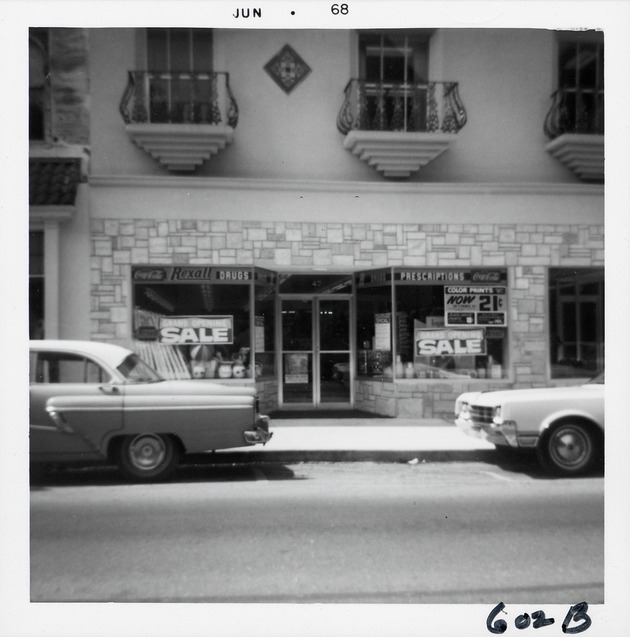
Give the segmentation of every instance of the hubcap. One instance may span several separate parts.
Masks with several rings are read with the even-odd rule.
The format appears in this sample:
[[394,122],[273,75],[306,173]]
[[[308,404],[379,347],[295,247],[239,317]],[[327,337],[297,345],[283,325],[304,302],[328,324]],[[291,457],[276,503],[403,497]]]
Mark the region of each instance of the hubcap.
[[560,429],[553,434],[550,446],[550,453],[557,464],[569,467],[578,467],[582,464],[589,458],[591,450],[590,440],[581,430],[570,427]]
[[135,438],[129,446],[129,457],[134,466],[143,470],[152,470],[159,466],[164,460],[166,453],[166,448],[164,442],[160,437],[153,435],[142,435]]

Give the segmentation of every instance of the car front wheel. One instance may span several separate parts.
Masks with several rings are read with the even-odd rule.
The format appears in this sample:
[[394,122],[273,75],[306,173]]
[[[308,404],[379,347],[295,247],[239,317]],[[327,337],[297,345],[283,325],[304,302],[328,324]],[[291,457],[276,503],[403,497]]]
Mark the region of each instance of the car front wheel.
[[553,426],[543,437],[538,448],[538,456],[541,463],[546,469],[556,474],[568,476],[584,474],[592,470],[600,454],[600,442],[589,427],[581,423],[566,422]]
[[138,435],[126,437],[122,442],[119,453],[119,466],[124,475],[129,479],[136,481],[151,481],[164,480],[171,476],[178,462],[178,453],[172,437],[151,433],[144,433]]

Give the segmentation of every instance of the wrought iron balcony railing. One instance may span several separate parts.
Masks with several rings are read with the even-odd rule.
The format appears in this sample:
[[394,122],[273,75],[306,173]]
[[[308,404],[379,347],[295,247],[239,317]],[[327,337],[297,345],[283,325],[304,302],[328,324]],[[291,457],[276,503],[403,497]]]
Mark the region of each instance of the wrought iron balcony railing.
[[238,108],[229,84],[229,74],[224,72],[202,72],[192,73],[128,71],[128,83],[120,103],[120,112],[126,124],[145,123],[226,124],[234,128],[238,120]]
[[337,126],[340,132],[345,135],[352,130],[423,132],[437,132],[456,133],[465,125],[467,117],[458,93],[458,82],[432,82],[420,84],[392,83],[376,83],[355,79],[351,79],[345,89],[345,98],[337,119]]
[[604,90],[566,89],[560,89],[552,94],[552,105],[546,117],[544,124],[544,133],[548,138],[553,139],[567,133],[598,135],[604,135]]

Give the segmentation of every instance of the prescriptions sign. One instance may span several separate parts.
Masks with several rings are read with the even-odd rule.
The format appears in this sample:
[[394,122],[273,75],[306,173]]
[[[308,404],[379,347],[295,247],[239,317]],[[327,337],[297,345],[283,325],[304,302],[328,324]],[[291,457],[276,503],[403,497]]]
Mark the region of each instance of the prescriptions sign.
[[415,349],[415,356],[447,356],[482,355],[486,353],[484,333],[483,328],[441,328],[437,329],[427,328],[417,328],[414,333]]
[[206,344],[220,345],[233,343],[233,316],[181,316],[179,317],[159,317],[159,342],[164,344],[177,345]]

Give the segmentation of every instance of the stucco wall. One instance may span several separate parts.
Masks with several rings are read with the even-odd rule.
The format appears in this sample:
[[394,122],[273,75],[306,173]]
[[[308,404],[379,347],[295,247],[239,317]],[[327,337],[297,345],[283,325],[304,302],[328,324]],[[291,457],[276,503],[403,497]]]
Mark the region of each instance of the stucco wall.
[[[216,30],[215,35],[215,70],[229,72],[232,90],[239,105],[240,116],[233,143],[199,169],[197,177],[263,178],[301,180],[367,181],[383,182],[381,175],[343,148],[343,136],[336,130],[336,118],[342,104],[344,86],[356,73],[351,58],[356,35],[347,30]],[[436,32],[432,46],[431,71],[441,75],[429,79],[460,82],[460,95],[469,117],[452,148],[412,177],[410,181],[425,182],[575,183],[576,178],[547,154],[542,130],[553,87],[555,33],[546,30],[456,29]],[[99,71],[92,76],[92,99],[93,175],[152,175],[169,174],[155,160],[134,145],[128,136],[118,110],[128,71],[137,68],[137,46],[135,29],[89,29],[91,66]],[[312,69],[310,75],[288,96],[271,79],[262,67],[286,44],[290,44]]]

